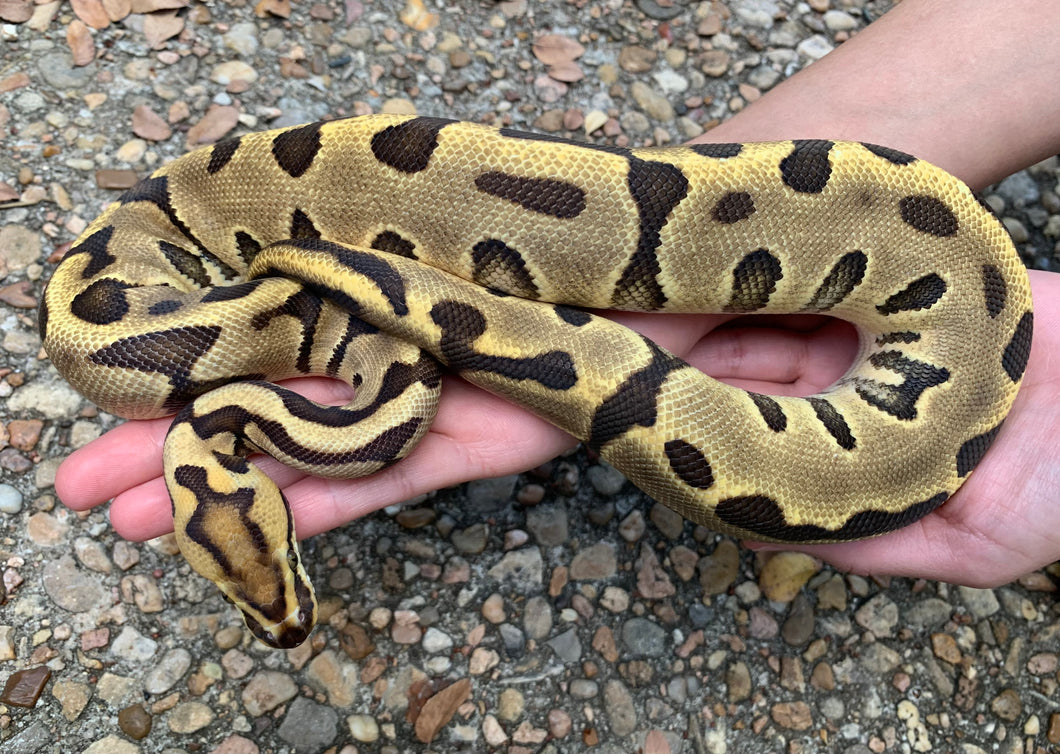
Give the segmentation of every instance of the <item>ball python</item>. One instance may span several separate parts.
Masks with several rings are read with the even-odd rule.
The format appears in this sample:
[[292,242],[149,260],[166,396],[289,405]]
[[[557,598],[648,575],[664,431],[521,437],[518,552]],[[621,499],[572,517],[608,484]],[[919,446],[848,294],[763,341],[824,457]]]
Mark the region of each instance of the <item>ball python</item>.
[[[689,519],[744,538],[800,542],[870,537],[909,524],[944,503],[968,477],[1000,430],[1028,362],[1033,322],[1027,274],[1001,223],[955,177],[900,151],[868,144],[822,140],[629,149],[438,118],[377,115],[238,136],[182,156],[129,189],[85,230],[56,269],[40,308],[40,332],[53,364],[76,389],[105,410],[132,419],[178,413],[165,443],[164,465],[180,548],[189,563],[241,610],[253,635],[276,648],[300,644],[312,629],[316,607],[284,496],[246,457],[259,450],[315,475],[351,477],[383,469],[408,453],[428,429],[438,401],[441,367],[538,414],[595,449],[645,492]],[[637,333],[595,314],[592,309],[733,313],[822,312],[854,323],[861,339],[858,357],[838,383],[813,397],[772,397],[718,383]],[[323,407],[272,383],[308,373],[349,381],[357,395],[344,407]]]

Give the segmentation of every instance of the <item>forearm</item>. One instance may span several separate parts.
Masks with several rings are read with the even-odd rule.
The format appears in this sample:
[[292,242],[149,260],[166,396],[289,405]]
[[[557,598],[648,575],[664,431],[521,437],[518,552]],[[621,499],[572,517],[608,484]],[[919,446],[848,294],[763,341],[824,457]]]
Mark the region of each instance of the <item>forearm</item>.
[[1056,152],[1060,145],[1060,89],[1054,80],[1060,67],[1060,6],[1028,0],[999,3],[988,0],[907,0],[824,58],[810,66],[696,141],[739,141],[802,138],[851,139],[881,144],[912,153],[957,175],[974,188],[980,188]]

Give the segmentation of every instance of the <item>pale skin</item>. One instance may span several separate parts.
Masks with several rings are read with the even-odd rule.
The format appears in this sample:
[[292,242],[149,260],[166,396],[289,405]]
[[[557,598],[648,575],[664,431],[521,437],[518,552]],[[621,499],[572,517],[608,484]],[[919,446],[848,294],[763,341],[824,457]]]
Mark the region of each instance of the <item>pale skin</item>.
[[[748,141],[815,137],[867,141],[904,150],[943,167],[977,190],[1060,150],[1060,90],[1053,79],[1060,66],[1060,12],[1033,0],[906,0],[885,17],[697,141]],[[1060,274],[1031,271],[1036,319],[1032,351],[1017,401],[992,449],[960,491],[936,512],[902,530],[869,541],[795,547],[851,572],[922,577],[982,587],[1001,585],[1060,558],[1060,465],[1055,452],[1060,438]],[[425,440],[400,464],[366,479],[338,481],[309,477],[266,458],[257,459],[290,500],[300,538],[322,532],[418,494],[470,480],[519,472],[547,461],[572,445],[573,439],[526,412],[454,378],[448,378],[437,418]],[[806,396],[826,387],[842,374],[854,353],[853,330],[835,321],[793,316],[738,320],[723,315],[663,315],[616,313],[611,316],[643,332],[716,378],[762,393]],[[168,497],[162,477],[162,446],[169,419],[125,423],[68,456],[58,471],[55,487],[65,505],[82,512],[113,498],[109,516],[118,534],[139,541],[172,531]],[[348,388],[332,381],[309,378],[288,383],[316,400],[335,403],[349,399]]]

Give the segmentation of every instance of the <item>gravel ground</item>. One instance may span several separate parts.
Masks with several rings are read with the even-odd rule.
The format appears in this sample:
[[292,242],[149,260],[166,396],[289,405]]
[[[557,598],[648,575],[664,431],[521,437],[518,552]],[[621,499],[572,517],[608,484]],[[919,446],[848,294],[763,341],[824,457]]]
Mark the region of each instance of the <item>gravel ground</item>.
[[[848,577],[794,553],[759,559],[730,540],[693,526],[636,492],[620,475],[580,451],[521,476],[472,483],[309,540],[305,552],[322,600],[322,628],[300,649],[275,653],[252,642],[234,611],[179,558],[171,538],[131,544],[113,534],[104,509],[77,516],[59,505],[51,485],[60,458],[116,423],[66,388],[41,350],[33,311],[49,272],[68,244],[123,186],[196,143],[254,129],[372,111],[414,112],[509,124],[619,144],[679,143],[722,120],[886,11],[890,3],[856,0],[690,2],[655,0],[519,0],[421,4],[421,0],[260,0],[187,4],[186,0],[0,1],[0,331],[0,562],[0,686],[0,748],[6,754],[38,752],[511,752],[897,752],[1060,752],[1058,566],[996,590],[979,590],[926,581]],[[1057,269],[1060,204],[1055,157],[987,192],[1031,264]]]

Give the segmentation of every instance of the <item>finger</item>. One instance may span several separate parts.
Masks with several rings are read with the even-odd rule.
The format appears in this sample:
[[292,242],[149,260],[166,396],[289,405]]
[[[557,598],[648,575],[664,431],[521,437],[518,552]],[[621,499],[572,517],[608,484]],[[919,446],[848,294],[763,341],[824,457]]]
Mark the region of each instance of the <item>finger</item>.
[[161,473],[162,444],[171,419],[126,422],[72,453],[62,462],[56,474],[55,489],[61,501],[71,509],[82,511],[107,501],[121,492],[146,482]]
[[753,380],[758,386],[764,383],[787,387],[781,394],[789,395],[810,394],[830,385],[844,375],[849,368],[858,349],[858,334],[852,326],[840,320],[825,319],[817,329],[797,330],[785,327],[729,326],[714,330],[696,344],[687,355],[687,360],[716,378],[742,386],[741,381]]

